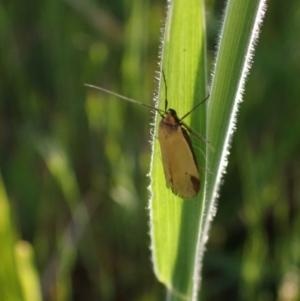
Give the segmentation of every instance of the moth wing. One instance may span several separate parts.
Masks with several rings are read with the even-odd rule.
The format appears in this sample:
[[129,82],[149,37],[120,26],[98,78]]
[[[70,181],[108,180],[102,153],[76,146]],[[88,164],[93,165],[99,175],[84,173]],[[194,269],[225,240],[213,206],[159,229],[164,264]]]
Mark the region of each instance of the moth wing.
[[163,168],[167,186],[171,188],[174,193],[184,198],[191,198],[196,196],[200,189],[200,177],[196,160],[190,140],[189,136],[183,128],[179,126],[171,130],[160,126],[158,134],[161,149]]

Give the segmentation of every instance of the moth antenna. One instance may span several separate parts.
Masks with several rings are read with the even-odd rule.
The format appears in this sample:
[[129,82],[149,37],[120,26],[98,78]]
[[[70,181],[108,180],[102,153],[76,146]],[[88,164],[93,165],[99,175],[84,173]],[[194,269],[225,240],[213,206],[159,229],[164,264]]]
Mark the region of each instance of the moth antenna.
[[131,98],[129,98],[120,94],[114,92],[103,88],[101,87],[89,84],[84,84],[84,86],[98,90],[102,91],[108,94],[115,96],[119,98],[135,104],[143,106],[155,111],[162,117],[164,117],[164,111],[159,109],[155,107],[142,102],[140,102]]
[[195,109],[206,101],[208,100],[210,95],[208,95],[208,96],[194,107],[179,120],[181,121],[187,117],[189,115],[190,115],[191,112],[195,110]]
[[167,110],[168,106],[168,102],[167,98],[168,100],[167,91],[167,84],[165,74],[163,69],[162,68],[162,72],[165,88],[166,91],[165,96],[165,113]]

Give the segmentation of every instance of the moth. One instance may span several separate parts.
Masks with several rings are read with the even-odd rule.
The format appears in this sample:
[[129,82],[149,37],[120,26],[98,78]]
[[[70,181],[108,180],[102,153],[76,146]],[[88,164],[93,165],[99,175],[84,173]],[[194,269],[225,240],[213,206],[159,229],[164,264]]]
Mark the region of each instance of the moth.
[[174,194],[186,199],[195,197],[199,193],[201,186],[200,174],[198,165],[194,150],[188,132],[208,144],[210,143],[203,138],[183,121],[190,113],[207,100],[209,96],[208,96],[188,112],[183,117],[179,118],[175,110],[168,107],[166,78],[165,77],[164,72],[162,72],[166,90],[165,105],[165,109],[163,110],[116,93],[98,86],[87,84],[85,86],[102,91],[115,96],[126,101],[146,107],[158,113],[161,118],[158,129],[158,138],[160,146],[164,173],[167,187],[171,189]]

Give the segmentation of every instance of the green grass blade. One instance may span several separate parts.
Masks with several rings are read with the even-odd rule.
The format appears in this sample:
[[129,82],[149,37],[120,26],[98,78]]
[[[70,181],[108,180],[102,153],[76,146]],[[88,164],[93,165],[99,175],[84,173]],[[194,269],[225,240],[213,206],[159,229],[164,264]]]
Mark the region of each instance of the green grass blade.
[[20,280],[20,284],[22,288],[24,299],[24,301],[41,301],[42,297],[39,277],[36,267],[35,269],[34,251],[32,247],[28,242],[24,241],[20,241],[16,244],[14,253],[16,259],[18,275]]
[[215,201],[218,196],[218,190],[221,182],[222,176],[227,164],[227,156],[232,134],[235,128],[236,116],[238,104],[242,99],[242,94],[244,90],[245,79],[251,66],[251,62],[254,48],[265,11],[265,0],[230,0],[228,4],[225,15],[217,57],[211,91],[211,96],[208,108],[208,117],[207,136],[209,140],[215,148],[215,152],[208,152],[208,167],[211,172],[208,176],[207,183],[207,205],[205,210],[207,213],[204,217],[199,248],[199,258],[202,258],[210,224],[216,212]]
[[33,255],[33,251],[31,245],[25,242],[18,242],[18,240],[14,224],[12,220],[10,206],[2,178],[0,174],[0,256],[1,260],[0,271],[0,300],[12,301],[17,300],[30,301],[28,300],[37,301],[41,300],[40,284],[39,282],[36,268],[34,264]]
[[[193,145],[200,148],[207,157],[207,162],[198,151],[197,156],[201,166],[210,169],[210,173],[201,171],[202,189],[198,197],[193,200],[185,201],[173,195],[165,186],[165,182],[157,139],[155,139],[151,174],[152,178],[152,198],[150,203],[152,244],[154,268],[157,276],[169,289],[169,296],[171,300],[181,299],[196,300],[199,286],[199,278],[201,263],[210,223],[215,213],[215,202],[222,173],[227,163],[226,156],[231,135],[233,131],[238,102],[241,100],[245,79],[250,66],[254,44],[264,12],[264,1],[247,1],[231,0],[228,4],[225,17],[216,64],[208,110],[208,122],[207,135],[208,139],[215,148],[214,152],[210,151],[208,147],[193,139]],[[168,95],[169,106],[176,109],[179,117],[188,111],[198,102],[205,97],[205,82],[206,78],[204,25],[203,9],[202,2],[194,0],[188,3],[182,0],[172,1],[168,16],[164,39],[162,55],[162,67],[167,77]],[[203,136],[206,131],[206,109],[203,105],[199,110],[195,111],[187,122]],[[160,82],[159,99],[159,108],[164,109],[165,87]],[[208,200],[203,209],[204,199]],[[207,186],[203,186],[207,178]]]
[[3,181],[2,180],[2,175],[0,175],[0,254],[1,258],[0,275],[0,299],[3,300],[13,301],[14,300],[24,300],[24,296],[21,287],[18,274],[16,261],[14,255],[14,249],[17,239],[11,216],[11,212],[8,198],[7,197]]
[[[158,141],[155,137],[151,172],[152,184],[152,198],[150,202],[151,228],[154,269],[159,280],[169,288],[170,297],[175,300],[179,296],[187,299],[192,295],[193,277],[195,265],[197,239],[199,234],[199,222],[201,214],[204,195],[204,188],[195,199],[183,200],[173,194],[166,186]],[[170,5],[163,39],[162,60],[162,67],[166,76],[169,107],[175,109],[179,117],[190,111],[192,107],[206,97],[206,77],[204,11],[203,2],[199,0],[194,0],[187,2],[183,0],[175,0]],[[190,116],[185,119],[186,123],[203,136],[205,136],[205,130],[206,102],[193,112]],[[191,137],[199,164],[204,169],[200,169],[201,179],[201,186],[204,187],[206,173],[204,172],[205,166],[205,144]],[[166,90],[162,80],[159,91],[159,108],[164,109],[165,104]],[[161,120],[157,117],[156,124]]]

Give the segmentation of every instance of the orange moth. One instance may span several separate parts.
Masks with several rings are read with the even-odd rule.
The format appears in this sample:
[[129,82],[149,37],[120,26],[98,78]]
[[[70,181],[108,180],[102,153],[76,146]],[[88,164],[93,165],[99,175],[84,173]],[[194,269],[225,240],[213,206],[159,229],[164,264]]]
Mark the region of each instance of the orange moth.
[[171,189],[174,194],[184,198],[193,198],[199,193],[201,185],[199,170],[195,155],[188,132],[206,143],[208,142],[186,124],[183,121],[191,112],[208,99],[207,97],[181,118],[178,117],[176,112],[174,109],[168,108],[166,79],[164,73],[162,73],[166,89],[165,110],[162,110],[147,104],[135,100],[97,86],[85,84],[85,86],[96,89],[115,96],[126,101],[147,107],[157,112],[162,118],[159,124],[158,131],[158,138],[161,151],[163,168],[167,187]]

